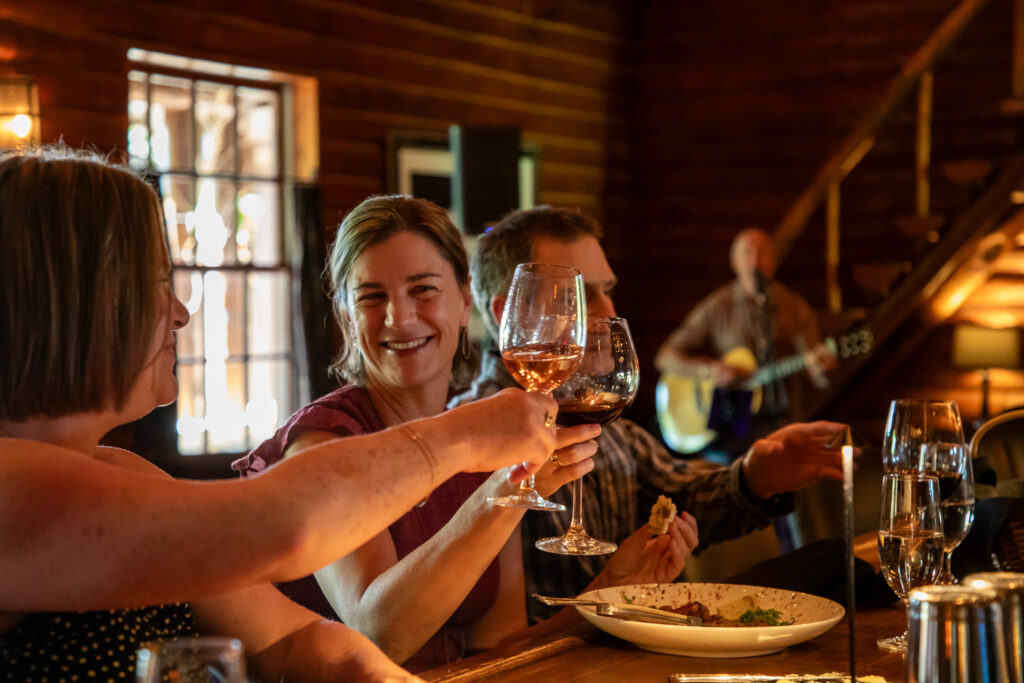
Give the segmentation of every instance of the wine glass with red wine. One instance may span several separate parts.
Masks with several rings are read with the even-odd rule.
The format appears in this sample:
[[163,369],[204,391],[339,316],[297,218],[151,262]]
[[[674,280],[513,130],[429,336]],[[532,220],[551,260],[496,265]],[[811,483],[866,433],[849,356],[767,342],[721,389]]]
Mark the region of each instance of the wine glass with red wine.
[[[638,362],[627,321],[621,318],[588,317],[586,345],[580,367],[574,375],[553,392],[553,396],[559,402],[558,425],[568,427],[585,423],[610,424],[632,403],[637,391],[639,380]],[[582,478],[572,481],[572,517],[569,527],[563,536],[541,539],[536,542],[536,547],[547,552],[569,555],[596,555],[612,553],[617,547],[615,543],[594,538],[585,531],[583,519]]]
[[944,564],[939,583],[956,583],[950,567],[951,554],[967,534],[973,522],[974,496],[973,476],[968,447],[965,442],[960,415],[955,401],[916,399],[899,399],[891,402],[883,445],[883,465],[886,472],[934,475],[938,480],[940,504],[945,529]]
[[[526,390],[548,394],[574,374],[581,360],[586,339],[586,304],[582,276],[578,270],[564,266],[536,263],[517,265],[505,303],[501,320],[499,345],[505,365],[517,382]],[[488,499],[498,505],[557,511],[566,510],[563,505],[549,501],[536,492],[532,475],[514,495]]]

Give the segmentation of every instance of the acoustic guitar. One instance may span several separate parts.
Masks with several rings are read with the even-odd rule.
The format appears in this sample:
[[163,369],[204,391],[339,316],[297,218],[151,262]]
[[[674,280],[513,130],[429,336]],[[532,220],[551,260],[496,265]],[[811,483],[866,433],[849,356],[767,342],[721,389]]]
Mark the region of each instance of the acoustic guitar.
[[[697,453],[717,438],[718,432],[709,426],[716,389],[713,381],[667,372],[660,375],[656,390],[657,418],[665,441],[675,451],[686,454]],[[758,368],[754,354],[748,349],[740,347],[725,354],[722,361],[750,375],[728,390],[750,392],[750,414],[757,414],[761,407],[764,385],[803,371],[811,359],[825,354],[839,358],[846,358],[869,352],[874,341],[869,330],[863,329],[836,339],[829,338],[805,353],[791,356]]]

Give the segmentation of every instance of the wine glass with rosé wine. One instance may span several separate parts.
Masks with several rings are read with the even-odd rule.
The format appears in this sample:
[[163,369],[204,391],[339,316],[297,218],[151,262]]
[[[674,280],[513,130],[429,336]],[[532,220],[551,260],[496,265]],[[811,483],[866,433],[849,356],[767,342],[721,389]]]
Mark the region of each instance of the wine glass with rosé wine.
[[[573,376],[554,391],[553,396],[559,403],[557,422],[560,426],[569,427],[586,423],[595,423],[605,426],[619,417],[633,403],[639,384],[638,362],[627,321],[622,318],[588,317],[586,345],[580,367]],[[572,515],[570,526],[562,536],[537,540],[535,546],[541,550],[552,553],[570,555],[600,555],[614,552],[617,547],[615,543],[594,538],[585,531],[583,519],[582,477],[572,481]]]
[[[581,361],[586,340],[586,304],[582,276],[578,270],[563,266],[539,263],[526,263],[517,265],[505,303],[500,326],[499,344],[504,363],[513,377],[527,391],[549,394],[575,373]],[[546,500],[534,488],[534,480],[532,476],[521,484],[519,490],[511,495],[487,499],[497,505],[559,511],[565,510],[565,506]]]

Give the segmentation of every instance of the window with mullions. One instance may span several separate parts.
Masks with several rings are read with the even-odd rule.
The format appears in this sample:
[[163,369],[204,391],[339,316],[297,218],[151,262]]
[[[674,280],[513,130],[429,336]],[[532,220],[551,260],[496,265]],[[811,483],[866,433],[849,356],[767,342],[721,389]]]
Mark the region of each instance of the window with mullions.
[[185,304],[192,319],[177,335],[179,393],[177,422],[178,450],[183,454],[243,452],[262,442],[298,405],[296,343],[292,336],[290,221],[285,121],[286,85],[258,83],[172,69],[162,70],[146,66],[129,71],[129,152],[132,164],[158,175],[168,234],[175,292]]

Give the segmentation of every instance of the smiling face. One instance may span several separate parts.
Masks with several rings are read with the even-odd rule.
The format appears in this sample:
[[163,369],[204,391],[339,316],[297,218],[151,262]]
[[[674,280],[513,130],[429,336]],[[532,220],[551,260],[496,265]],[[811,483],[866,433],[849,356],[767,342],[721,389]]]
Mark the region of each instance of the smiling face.
[[453,268],[430,239],[414,231],[404,230],[383,241],[369,246],[355,259],[346,280],[348,318],[362,358],[369,387],[411,388],[435,387],[447,390],[451,377],[452,361],[458,347],[460,328],[468,324],[471,302],[468,285],[459,287]]

